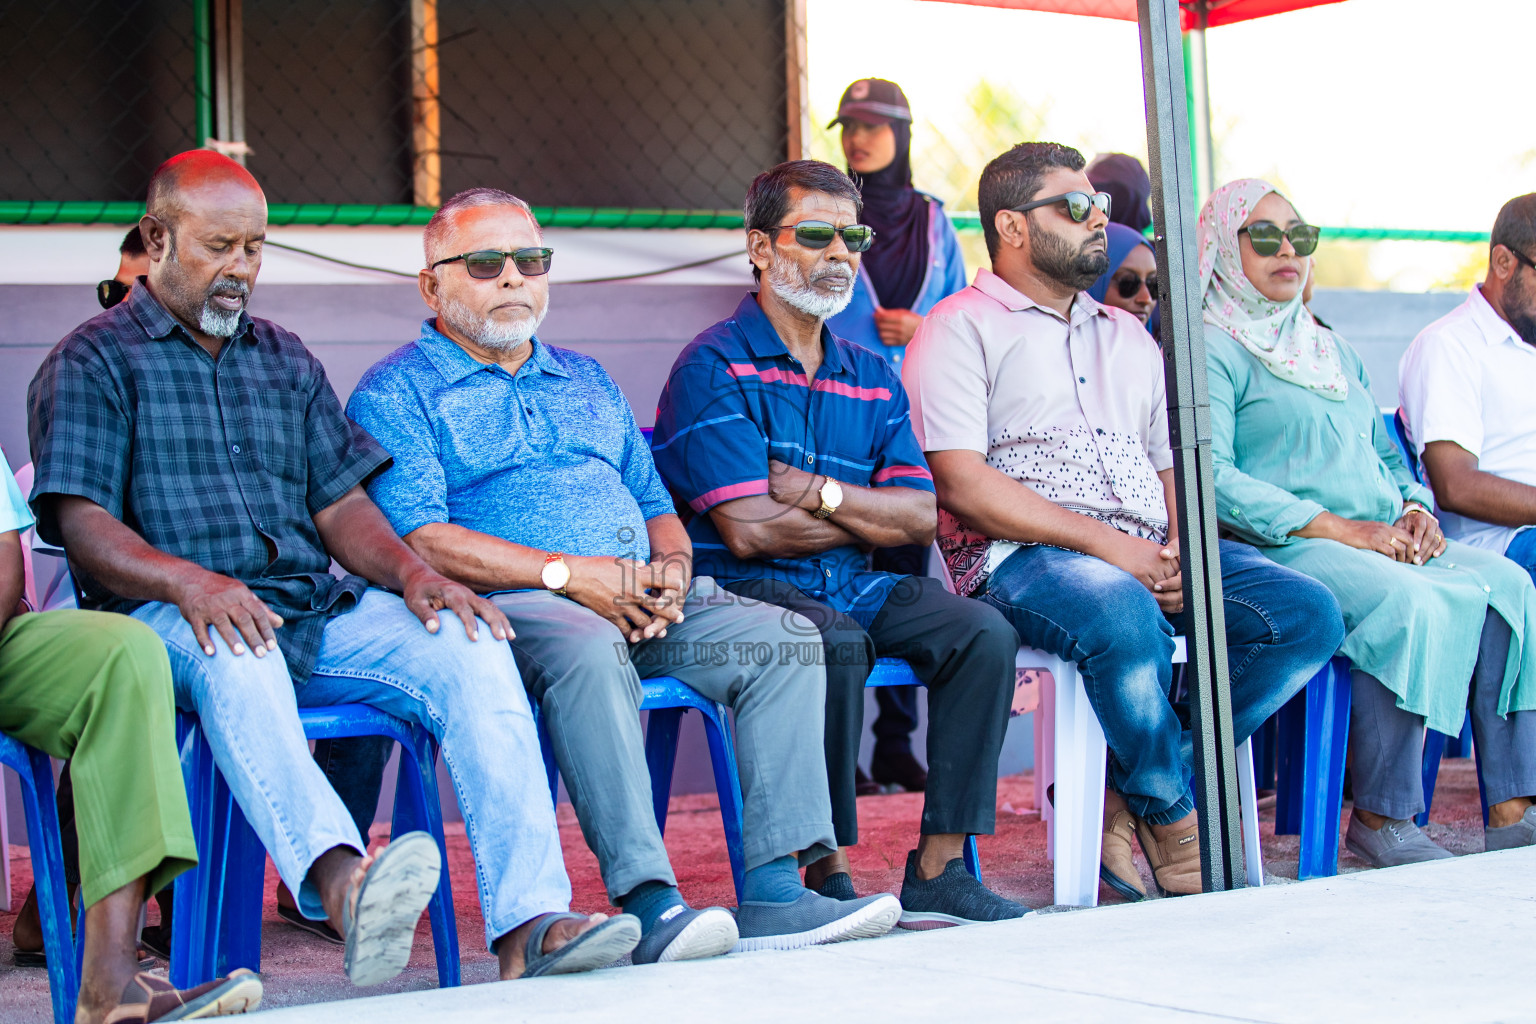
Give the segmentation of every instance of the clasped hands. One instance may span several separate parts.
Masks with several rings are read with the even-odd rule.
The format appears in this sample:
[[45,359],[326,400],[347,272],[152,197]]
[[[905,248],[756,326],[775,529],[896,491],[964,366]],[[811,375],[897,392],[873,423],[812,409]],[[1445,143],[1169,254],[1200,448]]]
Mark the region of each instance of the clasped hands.
[[691,583],[691,562],[686,558],[675,556],[649,562],[623,558],[567,556],[565,560],[572,573],[565,589],[568,597],[611,622],[631,644],[650,639],[665,637],[668,625],[682,623],[684,603]]

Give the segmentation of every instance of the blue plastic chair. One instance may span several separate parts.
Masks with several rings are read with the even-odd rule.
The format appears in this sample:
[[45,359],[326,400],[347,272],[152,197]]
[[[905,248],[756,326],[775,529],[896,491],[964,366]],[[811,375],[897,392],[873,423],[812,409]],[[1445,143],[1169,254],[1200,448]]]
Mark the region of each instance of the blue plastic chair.
[[74,1019],[81,975],[80,964],[84,941],[77,948],[71,920],[64,870],[60,826],[57,814],[52,766],[48,755],[0,733],[0,765],[14,769],[20,780],[47,962],[50,993],[55,1024],[70,1024]]
[[1298,880],[1337,875],[1343,780],[1349,728],[1351,685],[1349,660],[1336,656],[1309,681],[1304,689],[1283,706],[1272,720],[1277,726],[1276,835],[1301,835],[1298,863]]
[[[198,867],[177,877],[175,889],[171,981],[179,988],[192,987],[241,967],[259,971],[263,886],[266,852],[232,795],[193,715],[177,715],[183,767],[199,857]],[[458,942],[435,765],[435,745],[426,731],[363,704],[300,709],[299,716],[308,740],[385,735],[401,745],[392,835],[420,829],[434,836],[442,856],[442,873],[429,907],[440,987],[460,985]]]
[[[905,660],[890,658],[879,658],[876,662],[871,673],[866,682],[866,688],[907,685],[918,686],[924,685]],[[975,835],[968,835],[965,841],[963,855],[965,869],[979,881],[983,880]]]
[[[739,902],[742,896],[745,869],[744,864],[741,788],[732,735],[725,708],[673,677],[657,677],[644,680],[641,709],[649,713],[645,742],[647,766],[650,775],[654,812],[660,834],[664,835],[682,716],[691,710],[701,713],[710,752],[735,891]],[[552,800],[558,800],[558,767],[542,714],[535,704],[534,709]]]
[[[1437,782],[1440,764],[1443,756],[1465,756],[1458,751],[1470,747],[1470,714],[1462,735],[1457,737],[1448,737],[1444,734],[1426,728],[1422,766],[1422,782],[1424,797],[1425,811],[1415,817],[1414,822],[1421,827],[1427,824]],[[1488,806],[1480,758],[1475,760],[1483,822],[1486,829],[1488,822]],[[1453,743],[1459,753],[1449,754]]]

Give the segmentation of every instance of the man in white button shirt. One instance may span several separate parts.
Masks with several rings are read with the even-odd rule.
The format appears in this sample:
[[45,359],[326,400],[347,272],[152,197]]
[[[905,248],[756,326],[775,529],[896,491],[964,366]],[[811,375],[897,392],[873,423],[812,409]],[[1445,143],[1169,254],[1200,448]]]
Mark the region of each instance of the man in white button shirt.
[[1489,266],[1485,279],[1456,310],[1422,330],[1399,363],[1400,405],[1414,449],[1424,463],[1445,536],[1503,553],[1536,575],[1536,506],[1536,192],[1510,200],[1498,214],[1491,236]]
[[[1196,817],[1189,791],[1188,738],[1170,700],[1174,623],[1183,605],[1162,363],[1156,344],[1133,314],[1097,302],[1083,291],[1105,271],[1108,195],[1095,195],[1078,151],[1051,143],[1022,143],[991,162],[980,177],[980,212],[993,267],[931,310],[910,346],[903,370],[914,427],[933,472],[940,505],[939,541],[957,590],[992,604],[1013,624],[1025,644],[1076,662],[1111,751],[1100,878],[1133,901],[1146,895],[1132,856],[1132,834],[1144,849],[1161,893],[1180,894],[1200,891]],[[1243,740],[1305,683],[1344,639],[1338,605],[1325,587],[1240,543],[1220,543],[1234,731]]]

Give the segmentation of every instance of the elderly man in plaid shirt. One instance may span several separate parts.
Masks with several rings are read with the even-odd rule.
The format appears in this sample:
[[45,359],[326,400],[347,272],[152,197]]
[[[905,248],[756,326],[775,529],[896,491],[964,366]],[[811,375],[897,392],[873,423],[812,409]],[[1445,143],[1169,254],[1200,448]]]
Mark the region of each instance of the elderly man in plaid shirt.
[[[170,655],[177,705],[197,714],[220,769],[306,917],[327,920],[345,937],[348,976],[357,984],[382,983],[406,966],[416,922],[438,883],[440,851],[424,832],[401,836],[370,858],[352,818],[311,759],[297,707],[361,702],[426,728],[438,739],[468,824],[489,944],[499,955],[502,978],[596,968],[628,952],[640,935],[634,918],[569,915],[570,892],[530,710],[507,644],[511,629],[498,608],[436,572],[400,541],[362,487],[390,458],[369,435],[348,420],[320,365],[293,334],[244,312],[261,260],[267,217],[263,191],[240,165],[206,150],[167,160],[151,181],[142,231],[152,264],[127,301],[83,324],[49,354],[29,390],[31,440],[36,472],[32,501],[42,537],[65,547],[91,605],[132,615],[159,633]],[[349,575],[327,572],[333,557]]]

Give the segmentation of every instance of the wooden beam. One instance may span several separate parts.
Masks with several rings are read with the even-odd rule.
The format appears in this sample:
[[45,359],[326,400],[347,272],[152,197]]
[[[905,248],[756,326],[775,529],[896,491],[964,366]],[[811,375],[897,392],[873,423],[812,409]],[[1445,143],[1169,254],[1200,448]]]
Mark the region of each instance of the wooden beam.
[[437,0],[411,0],[412,38],[412,97],[413,205],[437,208],[441,203],[441,133],[439,85]]
[[806,0],[785,0],[786,106],[786,160],[797,160],[803,157],[810,133],[808,98],[806,10]]

